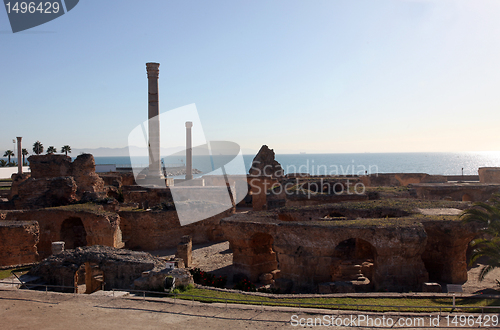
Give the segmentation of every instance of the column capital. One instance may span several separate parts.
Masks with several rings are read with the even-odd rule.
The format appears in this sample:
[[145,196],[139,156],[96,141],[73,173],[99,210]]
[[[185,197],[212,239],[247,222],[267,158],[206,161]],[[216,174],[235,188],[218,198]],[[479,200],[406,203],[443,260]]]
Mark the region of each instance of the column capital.
[[185,123],[185,127],[188,128],[192,128],[193,124],[192,122],[188,121],[186,122]]
[[159,68],[160,64],[159,63],[149,62],[150,63],[146,63],[146,66],[148,78],[158,78],[159,76]]

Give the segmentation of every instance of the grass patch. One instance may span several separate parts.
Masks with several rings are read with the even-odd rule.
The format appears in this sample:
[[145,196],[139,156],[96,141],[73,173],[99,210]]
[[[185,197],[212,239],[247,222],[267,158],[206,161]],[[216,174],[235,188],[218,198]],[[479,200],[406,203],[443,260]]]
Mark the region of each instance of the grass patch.
[[32,267],[33,266],[26,266],[28,267],[24,267],[16,268],[12,269],[0,270],[0,280],[10,277],[12,274],[10,273],[14,272],[19,276],[24,274],[28,272]]
[[0,179],[0,182],[12,182],[12,179],[10,178],[3,178],[5,179]]
[[[301,307],[331,309],[383,312],[393,311],[416,312],[440,312],[438,311],[448,312],[452,312],[452,297],[434,298],[276,298],[256,296],[237,293],[216,291],[194,288],[186,291],[176,298],[187,300],[193,300],[209,303],[219,302],[220,303],[234,303],[269,306],[277,306],[298,307],[299,302]],[[463,298],[456,298],[456,311],[471,313],[472,312],[480,312],[482,306],[500,306],[500,299],[485,299]],[[464,309],[460,310],[460,306],[470,306],[479,307],[476,309]],[[500,309],[493,309],[486,312],[499,312]],[[423,306],[435,306],[432,308],[426,308]],[[401,308],[390,306],[402,306]]]
[[0,190],[9,190],[12,188],[10,187],[0,187]]
[[410,199],[385,199],[381,200],[375,200],[352,202],[343,202],[339,203],[305,206],[300,206],[286,207],[279,209],[279,212],[302,212],[319,210],[323,209],[334,210],[367,210],[385,208],[397,209],[405,211],[409,213],[415,213],[417,208],[425,209],[428,208],[450,208],[465,209],[471,206],[470,202],[447,201],[434,201]]
[[417,221],[413,218],[365,218],[367,219],[344,220],[339,220],[311,221],[307,224],[313,224],[323,226],[358,227],[375,227],[379,228],[388,227],[415,227],[422,226],[421,222],[422,218]]
[[102,206],[94,203],[88,202],[89,203],[77,204],[66,205],[62,206],[52,207],[45,208],[48,210],[60,210],[78,212],[85,212],[92,213],[100,215],[105,215],[114,214],[113,212],[109,212],[104,210]]

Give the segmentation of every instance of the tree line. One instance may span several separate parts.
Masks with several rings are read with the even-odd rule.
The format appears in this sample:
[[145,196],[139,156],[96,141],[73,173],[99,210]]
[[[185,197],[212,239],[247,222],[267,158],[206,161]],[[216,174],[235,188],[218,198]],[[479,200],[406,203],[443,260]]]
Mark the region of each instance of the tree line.
[[[11,157],[15,157],[14,151],[10,150],[6,150],[2,157],[7,157],[9,160],[0,159],[0,167],[18,166],[15,161],[11,161]],[[44,146],[40,141],[36,141],[33,145],[33,149],[32,150],[34,154],[38,155],[42,154],[44,150]],[[66,157],[71,151],[71,147],[68,145],[64,145],[61,149],[60,153],[65,153]],[[26,157],[29,153],[27,149],[23,148],[22,151],[23,162],[23,166],[27,166]],[[49,146],[46,151],[47,154],[52,154],[57,153],[57,149],[53,146]]]

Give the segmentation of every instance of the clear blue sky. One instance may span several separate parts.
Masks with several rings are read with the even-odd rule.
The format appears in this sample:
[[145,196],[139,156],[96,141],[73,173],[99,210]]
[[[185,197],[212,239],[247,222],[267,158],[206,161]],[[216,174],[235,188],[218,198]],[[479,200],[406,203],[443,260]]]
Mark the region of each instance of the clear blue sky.
[[265,143],[279,153],[306,151],[315,152],[494,151],[500,150],[500,0],[453,1],[263,0],[194,1],[150,0],[82,0],[74,9],[56,20],[23,32],[12,34],[5,9],[0,9],[0,108],[2,119],[0,131],[0,153],[13,148],[12,138],[23,136],[24,146],[30,151],[35,140],[58,147],[68,144],[73,148],[126,147],[129,132],[147,118],[147,84],[145,62],[160,62],[160,112],[193,103],[197,106],[207,139],[234,141],[244,148],[257,150]]

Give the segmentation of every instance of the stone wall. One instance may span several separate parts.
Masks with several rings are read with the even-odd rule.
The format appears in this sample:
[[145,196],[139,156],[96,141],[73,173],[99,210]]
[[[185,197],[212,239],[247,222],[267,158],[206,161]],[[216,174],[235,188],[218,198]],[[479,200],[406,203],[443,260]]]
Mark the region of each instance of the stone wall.
[[434,280],[452,283],[464,283],[467,279],[467,274],[465,253],[468,243],[475,234],[475,229],[462,226],[459,221],[422,222],[419,218],[402,225],[399,221],[381,220],[386,224],[361,225],[335,224],[335,221],[327,221],[322,224],[321,219],[315,218],[313,214],[294,215],[314,222],[298,221],[289,213],[287,221],[282,221],[275,216],[257,212],[252,214],[238,214],[222,220],[221,224],[225,235],[230,242],[233,250],[233,259],[234,273],[248,277],[252,281],[257,281],[262,274],[279,271],[281,281],[287,281],[293,284],[292,290],[305,292],[314,290],[318,284],[335,280],[338,276],[341,265],[337,249],[341,243],[354,239],[358,242],[363,242],[362,247],[365,252],[371,250],[372,257],[366,262],[373,290],[402,291],[418,291],[422,289],[422,284],[428,281],[430,271]]
[[431,282],[460,283],[465,283],[467,280],[467,260],[466,253],[470,242],[477,236],[478,224],[466,224],[456,225],[456,223],[442,220],[424,222],[423,224],[428,237],[426,248],[421,258],[424,262],[429,273],[429,279]]
[[55,206],[65,205],[82,200],[90,200],[105,196],[106,190],[104,186],[104,182],[95,172],[95,164],[93,156],[89,154],[83,154],[78,156],[72,164],[70,156],[49,154],[50,155],[35,155],[28,158],[31,170],[31,177],[17,177],[13,180],[12,191],[10,198],[14,204],[16,209],[31,209]]
[[479,181],[482,183],[495,183],[500,184],[500,167],[483,167],[478,169],[479,177]]
[[495,193],[500,192],[500,184],[463,183],[428,184],[424,184],[412,184],[409,186],[411,194],[415,195],[418,199],[433,200],[472,201],[470,202],[482,201],[487,201]]
[[376,174],[371,174],[367,176],[361,176],[359,177],[365,186],[371,187],[380,186],[408,186],[409,184],[424,183],[443,183],[447,182],[446,176],[440,175],[431,175],[424,173],[378,173]]
[[368,200],[368,196],[365,194],[350,194],[345,193],[341,194],[326,194],[328,195],[322,194],[300,195],[297,194],[287,195],[286,204],[287,207],[293,207],[306,206],[319,205],[333,203],[338,203],[348,201],[363,201]]
[[[312,291],[319,283],[331,281],[337,261],[335,254],[335,248],[342,242],[351,238],[359,238],[369,243],[375,250],[373,273],[373,283],[375,290],[401,291],[406,290],[418,290],[428,278],[428,274],[420,257],[425,248],[426,235],[421,225],[414,228],[342,228],[334,226],[305,225],[293,223],[264,223],[254,218],[250,220],[248,215],[236,215],[222,221],[224,232],[231,244],[233,251],[233,265],[234,273],[241,273],[249,277],[250,281],[257,281],[261,273],[268,273],[275,269],[279,269],[281,278],[292,282],[295,291]],[[253,240],[258,236],[268,238],[268,242],[272,241],[272,250],[262,251],[254,248]]]
[[6,214],[6,220],[16,221],[37,220],[40,230],[40,235],[38,247],[38,252],[43,259],[51,254],[52,242],[59,241],[65,241],[67,250],[78,246],[103,245],[114,247],[123,247],[122,236],[120,226],[120,219],[118,215],[110,212],[106,212],[101,209],[93,210],[81,210],[61,207],[61,209],[43,209],[39,210],[11,211]]
[[146,210],[137,210],[135,211],[120,211],[122,233],[126,248],[148,250],[157,250],[166,248],[175,247],[181,242],[183,236],[190,235],[194,244],[222,241],[224,240],[223,232],[220,226],[220,220],[233,214],[233,210],[228,210],[222,213],[204,220],[184,226],[180,225],[176,210],[164,210],[160,211]]
[[37,245],[39,240],[39,227],[37,221],[10,221],[0,220],[0,267],[7,266],[12,266],[33,263],[38,261]]

